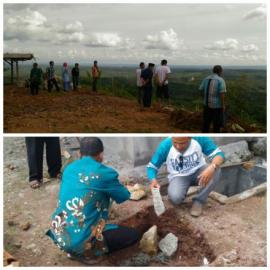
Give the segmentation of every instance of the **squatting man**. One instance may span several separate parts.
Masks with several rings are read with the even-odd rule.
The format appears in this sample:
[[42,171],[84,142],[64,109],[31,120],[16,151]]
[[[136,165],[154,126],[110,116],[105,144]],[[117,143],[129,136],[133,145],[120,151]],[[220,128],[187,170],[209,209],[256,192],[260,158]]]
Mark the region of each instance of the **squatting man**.
[[[214,143],[209,137],[172,137],[163,140],[158,147],[147,167],[147,175],[150,182],[150,189],[155,188],[161,188],[157,180],[157,174],[159,169],[165,161],[167,166],[169,184],[168,189],[168,196],[170,201],[175,205],[181,204],[184,200],[187,194],[189,187],[199,185],[201,188],[197,194],[193,198],[193,203],[190,212],[192,216],[197,217],[201,215],[203,206],[207,199],[209,194],[215,187],[220,178],[220,165],[224,162],[225,158],[224,154]],[[211,164],[207,164],[204,156],[207,156],[211,160]]]

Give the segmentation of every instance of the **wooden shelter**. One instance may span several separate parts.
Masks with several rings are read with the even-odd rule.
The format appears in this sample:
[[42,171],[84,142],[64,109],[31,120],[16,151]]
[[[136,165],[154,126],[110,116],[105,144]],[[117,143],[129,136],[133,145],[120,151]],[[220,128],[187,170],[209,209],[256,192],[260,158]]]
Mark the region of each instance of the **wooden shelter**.
[[4,53],[4,54],[3,58],[5,62],[9,64],[11,68],[11,82],[13,85],[14,77],[14,62],[16,66],[16,80],[18,83],[19,77],[19,61],[26,61],[30,60],[35,59],[34,55],[29,53]]

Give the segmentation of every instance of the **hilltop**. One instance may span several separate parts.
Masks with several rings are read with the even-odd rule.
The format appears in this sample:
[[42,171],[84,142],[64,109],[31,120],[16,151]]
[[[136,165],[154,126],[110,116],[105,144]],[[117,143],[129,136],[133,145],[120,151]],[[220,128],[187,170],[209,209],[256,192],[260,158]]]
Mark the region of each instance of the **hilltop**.
[[[115,133],[173,133],[200,132],[202,112],[194,112],[187,110],[177,110],[171,107],[164,108],[162,111],[158,111],[154,108],[150,110],[140,110],[135,99],[122,98],[114,96],[102,91],[97,94],[92,93],[89,89],[83,88],[78,91],[62,92],[58,93],[55,91],[49,94],[47,91],[42,90],[38,96],[31,96],[28,89],[15,86],[5,86],[4,103],[4,131],[10,133]],[[222,132],[244,132],[239,129],[232,126],[236,123],[242,127],[245,132],[262,132],[256,125],[248,125],[235,118],[228,123],[228,128]]]

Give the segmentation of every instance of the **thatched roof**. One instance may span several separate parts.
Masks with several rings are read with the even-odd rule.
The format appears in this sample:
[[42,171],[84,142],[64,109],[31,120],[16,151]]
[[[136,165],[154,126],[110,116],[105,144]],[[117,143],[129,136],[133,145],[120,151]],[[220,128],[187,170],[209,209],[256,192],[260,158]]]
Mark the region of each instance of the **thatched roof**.
[[4,53],[4,57],[3,57],[5,61],[10,60],[14,60],[23,61],[30,60],[34,58],[34,55],[29,53]]

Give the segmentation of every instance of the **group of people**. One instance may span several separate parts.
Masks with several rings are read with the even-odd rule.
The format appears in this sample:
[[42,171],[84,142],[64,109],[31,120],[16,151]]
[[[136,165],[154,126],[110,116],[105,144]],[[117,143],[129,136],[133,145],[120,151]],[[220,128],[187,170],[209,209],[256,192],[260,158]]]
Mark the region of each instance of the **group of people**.
[[[42,79],[47,81],[47,86],[48,92],[52,92],[54,86],[59,93],[60,89],[57,81],[56,76],[54,61],[50,61],[45,73],[45,75],[42,70],[37,63],[34,63],[30,73],[30,89],[32,95],[38,95],[39,90],[42,80]],[[71,90],[71,81],[73,86],[73,90],[77,90],[79,85],[80,77],[80,72],[79,63],[75,63],[74,67],[70,70],[66,61],[62,66],[61,74],[63,85],[63,89],[65,92]],[[92,90],[96,92],[97,90],[97,82],[100,75],[100,70],[97,61],[95,60],[93,65],[91,69],[92,79]]]
[[[103,164],[104,147],[101,139],[94,137],[83,137],[80,142],[80,159],[74,161],[65,167],[62,176],[57,208],[52,216],[50,226],[47,234],[61,250],[65,251],[71,257],[85,263],[93,263],[104,255],[134,244],[141,238],[141,233],[135,229],[114,224],[108,222],[111,202],[114,201],[119,204],[129,200],[130,192],[119,180],[119,175],[114,169]],[[161,142],[147,166],[147,174],[150,189],[155,188],[160,188],[157,178],[158,171],[164,162],[167,166],[169,183],[168,188],[168,196],[173,205],[178,205],[182,203],[190,186],[198,184],[201,188],[193,198],[193,204],[189,213],[196,218],[202,214],[203,206],[209,194],[215,187],[220,178],[220,166],[225,160],[224,154],[209,137],[168,137]],[[37,189],[42,183],[42,159],[44,143],[46,144],[48,169],[51,177],[59,176],[61,166],[61,160],[59,138],[40,138],[27,138],[26,140],[30,177],[30,186]],[[205,155],[210,162],[206,162]]]
[[[224,124],[225,101],[226,85],[224,79],[222,78],[223,72],[223,68],[219,65],[215,65],[213,68],[213,73],[205,78],[202,82],[199,88],[203,95],[203,103],[204,107],[203,114],[203,125],[202,132],[209,133],[211,124],[213,123],[213,132],[220,133],[221,128]],[[171,70],[167,64],[167,60],[163,59],[159,67],[155,68],[155,64],[149,63],[146,69],[144,62],[141,62],[138,69],[136,69],[138,96],[138,102],[140,107],[149,108],[151,107],[153,87],[153,81],[156,86],[156,96],[158,104],[158,111],[165,104],[169,104],[169,85],[168,81]]]
[[149,63],[146,69],[144,62],[141,62],[138,69],[136,71],[137,80],[138,94],[138,102],[141,108],[150,108],[152,101],[153,83],[153,79],[157,87],[156,94],[159,106],[160,107],[163,102],[168,104],[169,98],[168,78],[171,71],[170,66],[167,66],[167,60],[165,59],[161,61],[161,65],[155,69],[155,64]]

